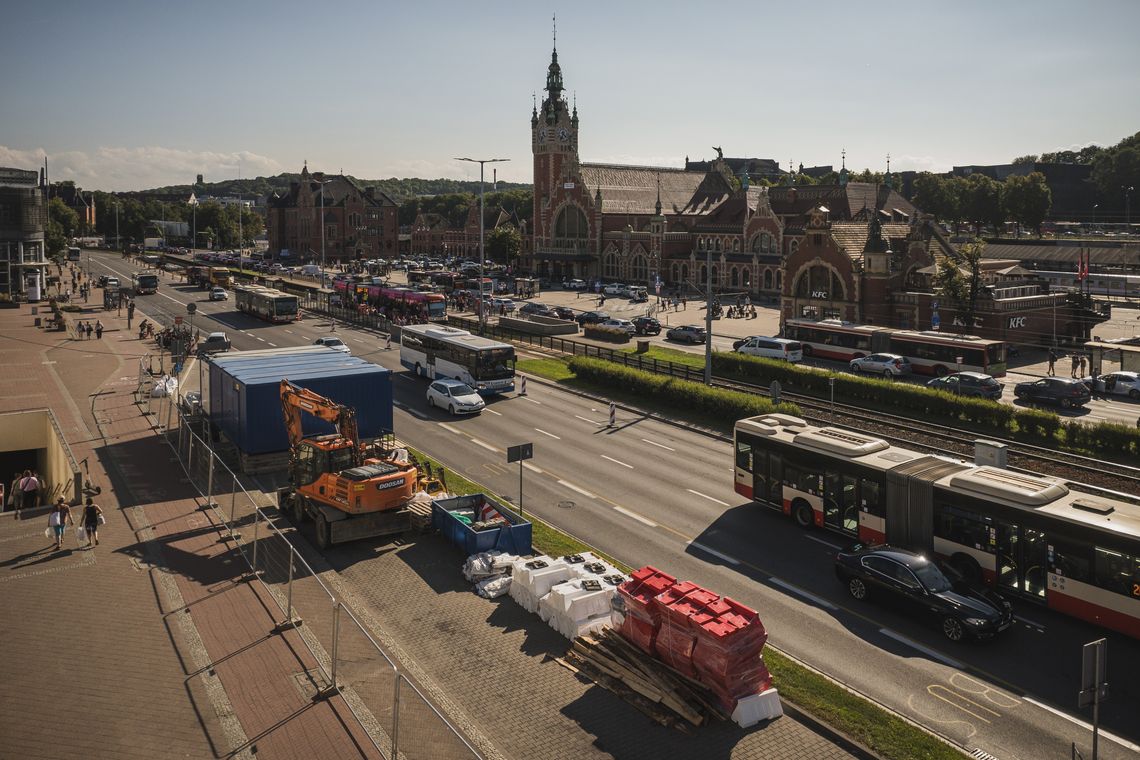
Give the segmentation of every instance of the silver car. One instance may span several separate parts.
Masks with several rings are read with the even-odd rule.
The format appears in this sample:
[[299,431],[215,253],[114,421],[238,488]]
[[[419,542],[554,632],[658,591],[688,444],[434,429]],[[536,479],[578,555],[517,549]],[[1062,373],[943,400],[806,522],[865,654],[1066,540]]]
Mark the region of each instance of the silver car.
[[1123,395],[1133,400],[1140,400],[1140,373],[1133,371],[1116,371],[1098,377],[1095,382],[1095,390],[1106,395]]
[[862,372],[880,375],[889,378],[893,378],[908,375],[913,371],[908,358],[896,354],[884,353],[876,353],[867,356],[854,359],[850,362],[850,371],[857,373]]

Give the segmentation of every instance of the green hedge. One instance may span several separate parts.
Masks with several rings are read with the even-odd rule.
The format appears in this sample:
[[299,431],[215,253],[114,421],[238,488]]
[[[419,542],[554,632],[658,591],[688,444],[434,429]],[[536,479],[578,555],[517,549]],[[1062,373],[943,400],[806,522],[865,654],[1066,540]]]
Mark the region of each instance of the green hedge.
[[776,412],[800,416],[801,412],[797,405],[785,403],[774,404],[767,398],[753,394],[708,387],[701,383],[673,378],[627,367],[602,359],[575,356],[569,363],[570,368],[579,379],[609,386],[659,402],[722,418],[728,423],[746,417]]
[[885,409],[918,418],[968,428],[982,435],[988,434],[1039,445],[1123,460],[1140,456],[1140,431],[1127,426],[1102,422],[1095,425],[1063,420],[1054,412],[995,403],[979,398],[964,397],[923,386],[891,382],[878,378],[824,371],[779,360],[759,358],[733,352],[715,352],[713,356],[713,370],[719,376],[762,385],[778,380],[785,389],[826,399],[830,397],[829,378],[835,378],[835,398],[845,403]]
[[594,325],[584,325],[583,330],[584,337],[594,339],[620,343],[628,343],[632,336],[627,332],[621,328],[592,324]]

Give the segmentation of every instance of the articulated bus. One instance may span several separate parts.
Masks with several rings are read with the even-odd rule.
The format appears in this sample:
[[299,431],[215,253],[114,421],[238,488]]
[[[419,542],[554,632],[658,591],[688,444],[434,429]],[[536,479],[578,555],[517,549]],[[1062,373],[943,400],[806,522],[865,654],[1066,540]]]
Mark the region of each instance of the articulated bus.
[[277,323],[291,322],[297,320],[299,312],[297,296],[273,289],[257,285],[242,285],[234,287],[235,301],[238,310],[253,315],[270,322]]
[[938,376],[957,371],[976,371],[1000,378],[1006,374],[1006,346],[1003,341],[986,339],[976,336],[930,331],[915,331],[864,325],[832,319],[821,320],[789,319],[785,321],[783,337],[802,342],[804,355],[849,362],[853,359],[879,352],[899,354],[909,359],[915,373]]
[[428,321],[446,321],[446,296],[440,293],[419,291],[404,287],[354,283],[346,280],[335,282],[335,288],[343,293],[349,292],[350,287],[354,293],[364,295],[370,304],[383,311],[400,303],[418,306]]
[[1124,495],[1095,496],[1072,489],[1061,479],[1016,472],[908,450],[866,434],[832,427],[816,427],[789,415],[771,414],[739,420],[735,426],[735,492],[791,517],[800,527],[830,530],[866,544],[886,543],[935,554],[967,577],[1003,592],[1140,639],[1140,501]]
[[135,295],[152,294],[156,293],[159,286],[159,278],[157,274],[144,272],[137,272],[132,274],[132,290]]
[[475,335],[465,330],[442,325],[420,324],[401,327],[401,342],[400,361],[403,366],[430,379],[453,378],[466,383],[483,395],[507,392],[514,390],[515,362],[515,351],[512,345]]

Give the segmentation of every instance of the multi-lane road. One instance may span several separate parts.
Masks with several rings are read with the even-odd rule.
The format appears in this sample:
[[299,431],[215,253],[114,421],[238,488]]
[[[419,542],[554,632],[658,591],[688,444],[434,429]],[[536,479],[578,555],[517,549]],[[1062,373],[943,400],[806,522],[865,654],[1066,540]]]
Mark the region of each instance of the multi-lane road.
[[[950,645],[937,632],[888,609],[853,603],[833,576],[831,559],[841,540],[826,533],[801,531],[779,515],[742,502],[732,489],[731,447],[727,441],[631,411],[619,410],[616,427],[606,427],[606,403],[531,381],[528,396],[511,395],[494,400],[480,417],[456,419],[426,407],[425,383],[400,369],[397,349],[386,351],[381,337],[341,325],[336,328],[354,354],[395,371],[396,434],[512,502],[520,500],[518,467],[505,464],[506,446],[533,441],[536,457],[525,465],[521,497],[527,510],[632,565],[652,564],[740,600],[758,609],[775,645],[867,695],[964,745],[1000,758],[1062,757],[1074,742],[1089,757],[1090,731],[1075,707],[1080,667],[1080,644],[1105,635],[1103,631],[1027,603],[1018,603],[1019,623],[1002,638],[983,645]],[[237,350],[308,344],[331,329],[328,320],[311,318],[289,325],[270,325],[235,311],[231,301],[208,303],[202,291],[164,281],[156,295],[137,298],[141,314],[184,314],[186,303],[196,302],[200,330],[226,330]],[[1111,700],[1101,709],[1102,758],[1135,757],[1140,751],[1140,688],[1134,684],[1140,669],[1140,642],[1109,633]],[[93,255],[94,268],[128,276],[133,265],[113,255]],[[192,367],[185,377],[192,385],[198,376]]]

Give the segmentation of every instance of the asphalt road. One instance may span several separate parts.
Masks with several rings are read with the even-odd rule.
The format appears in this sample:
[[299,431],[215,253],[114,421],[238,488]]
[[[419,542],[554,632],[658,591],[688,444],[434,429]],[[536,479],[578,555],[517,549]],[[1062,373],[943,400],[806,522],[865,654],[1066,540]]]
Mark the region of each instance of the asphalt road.
[[[616,428],[606,428],[606,404],[531,381],[527,398],[514,395],[493,400],[481,416],[457,420],[425,406],[426,382],[401,371],[397,348],[386,352],[379,336],[338,325],[337,331],[356,355],[396,371],[396,434],[496,493],[519,501],[519,468],[505,463],[506,446],[533,441],[536,457],[523,467],[523,508],[634,566],[651,564],[749,604],[759,610],[773,644],[898,711],[953,738],[971,750],[977,748],[999,758],[1067,757],[1071,741],[1090,757],[1089,716],[1075,712],[1081,644],[1103,636],[1105,632],[1027,603],[1018,604],[1019,623],[1001,639],[982,645],[951,645],[936,631],[889,609],[854,603],[833,576],[830,558],[843,539],[821,532],[803,532],[781,516],[742,501],[733,491],[730,444],[688,429],[621,410]],[[237,350],[310,343],[331,330],[329,321],[312,317],[291,325],[270,325],[234,311],[232,301],[208,303],[203,292],[164,281],[158,294],[138,298],[140,312],[184,313],[186,302],[198,302],[197,326],[203,331],[227,330]],[[1135,757],[1140,750],[1140,688],[1134,684],[1140,669],[1140,642],[1109,634],[1111,701],[1101,708],[1102,758]],[[95,255],[93,264],[128,276],[132,266],[114,256]],[[192,387],[197,375],[192,366],[186,377]]]

